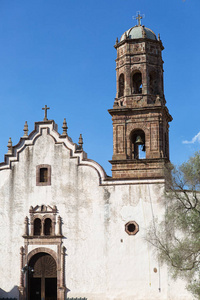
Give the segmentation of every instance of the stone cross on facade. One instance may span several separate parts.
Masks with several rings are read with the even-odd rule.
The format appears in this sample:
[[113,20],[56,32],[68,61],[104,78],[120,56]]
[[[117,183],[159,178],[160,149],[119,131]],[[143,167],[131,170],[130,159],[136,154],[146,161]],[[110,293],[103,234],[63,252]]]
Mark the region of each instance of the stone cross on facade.
[[144,14],[143,17],[141,14],[140,16],[140,11],[138,11],[137,14],[137,16],[133,16],[133,20],[134,19],[138,20],[138,26],[141,26],[141,19],[145,18],[144,17]]
[[45,111],[45,115],[43,121],[48,121],[47,116],[47,110],[51,108],[47,107],[47,106],[46,104],[44,108],[41,109]]

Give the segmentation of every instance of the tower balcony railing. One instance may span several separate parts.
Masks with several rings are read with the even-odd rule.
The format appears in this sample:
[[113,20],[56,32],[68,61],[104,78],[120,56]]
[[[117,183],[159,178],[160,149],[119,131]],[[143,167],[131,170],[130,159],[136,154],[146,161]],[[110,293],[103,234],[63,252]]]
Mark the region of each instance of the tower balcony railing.
[[114,104],[113,108],[137,108],[149,106],[164,106],[166,102],[164,96],[155,95],[147,94],[133,94],[135,95],[123,96],[119,98],[115,98]]

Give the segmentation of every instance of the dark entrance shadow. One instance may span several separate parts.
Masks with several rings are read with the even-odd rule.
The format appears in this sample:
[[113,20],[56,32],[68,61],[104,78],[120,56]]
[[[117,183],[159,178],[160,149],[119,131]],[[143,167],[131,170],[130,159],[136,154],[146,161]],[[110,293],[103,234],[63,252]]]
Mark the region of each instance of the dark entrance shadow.
[[29,292],[29,299],[32,300],[38,300],[42,299],[51,300],[56,300],[57,298],[57,267],[56,262],[52,256],[51,255],[44,252],[40,252],[40,253],[35,254],[31,259],[29,263],[30,266],[34,271],[31,276],[29,276],[28,288]]
[[0,300],[3,298],[14,299],[12,300],[17,299],[18,299],[19,293],[18,286],[14,286],[9,292],[7,292],[0,288]]

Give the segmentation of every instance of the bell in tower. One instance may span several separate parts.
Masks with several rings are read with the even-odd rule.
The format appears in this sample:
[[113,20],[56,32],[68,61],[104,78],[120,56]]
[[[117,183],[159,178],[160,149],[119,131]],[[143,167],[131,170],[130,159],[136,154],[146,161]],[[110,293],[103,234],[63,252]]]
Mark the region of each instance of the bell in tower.
[[111,114],[113,122],[113,156],[111,161],[113,178],[128,178],[132,179],[145,178],[164,178],[164,171],[165,165],[169,160],[169,142],[168,123],[173,120],[166,106],[163,83],[163,68],[162,51],[164,48],[159,35],[157,38],[154,32],[141,24],[141,17],[138,13],[138,24],[125,32],[121,37],[120,41],[116,40],[115,48],[117,52],[116,66],[117,92],[113,107],[109,112]]

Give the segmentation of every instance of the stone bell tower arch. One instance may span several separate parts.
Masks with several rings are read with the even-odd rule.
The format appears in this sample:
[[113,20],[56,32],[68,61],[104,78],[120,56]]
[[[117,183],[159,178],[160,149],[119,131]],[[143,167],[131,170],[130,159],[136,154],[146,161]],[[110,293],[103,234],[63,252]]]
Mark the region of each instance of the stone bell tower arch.
[[113,178],[164,178],[164,169],[165,165],[169,160],[169,122],[173,120],[166,106],[163,83],[163,68],[162,51],[164,48],[159,35],[157,38],[154,32],[140,24],[141,17],[138,14],[138,24],[128,30],[121,36],[120,41],[116,40],[115,48],[117,52],[116,66],[117,90],[113,108],[108,110],[112,117],[113,125],[113,156],[111,161]]

